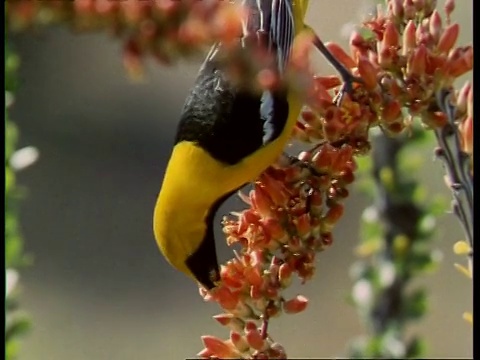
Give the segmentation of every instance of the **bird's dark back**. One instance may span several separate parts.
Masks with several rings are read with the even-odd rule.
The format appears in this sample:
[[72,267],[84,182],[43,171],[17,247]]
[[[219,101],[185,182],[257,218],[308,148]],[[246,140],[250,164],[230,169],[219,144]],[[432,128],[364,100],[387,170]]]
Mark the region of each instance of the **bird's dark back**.
[[207,59],[199,74],[194,86],[186,100],[178,128],[175,144],[181,141],[191,141],[196,143],[216,159],[224,163],[232,165],[259,149],[263,145],[275,139],[281,132],[285,125],[288,114],[288,106],[285,91],[281,91],[257,93],[235,87],[228,79],[226,74],[213,59]]

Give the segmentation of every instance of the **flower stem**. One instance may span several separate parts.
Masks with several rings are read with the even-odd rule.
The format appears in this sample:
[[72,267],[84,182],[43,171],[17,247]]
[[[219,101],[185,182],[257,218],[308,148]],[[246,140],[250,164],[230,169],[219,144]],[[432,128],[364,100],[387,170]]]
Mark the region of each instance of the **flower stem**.
[[470,172],[469,162],[470,160],[469,156],[461,150],[460,140],[458,134],[458,128],[455,123],[455,116],[456,108],[452,105],[450,100],[451,96],[450,90],[442,89],[436,95],[438,107],[447,115],[447,123],[443,127],[435,129],[435,134],[439,147],[436,151],[436,155],[442,160],[448,177],[448,184],[451,190],[454,199],[452,202],[453,211],[458,218],[464,230],[472,251],[469,255],[470,260],[473,264],[473,177]]

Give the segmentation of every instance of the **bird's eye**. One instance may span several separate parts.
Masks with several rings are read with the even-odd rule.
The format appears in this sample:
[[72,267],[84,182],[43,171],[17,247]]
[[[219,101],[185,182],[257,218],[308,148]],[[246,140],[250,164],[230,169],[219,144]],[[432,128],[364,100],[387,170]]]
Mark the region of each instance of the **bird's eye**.
[[305,207],[307,212],[310,212],[311,208],[311,198],[314,192],[314,190],[310,184],[306,182],[302,182],[300,189],[300,198],[305,201]]
[[209,272],[209,277],[212,282],[216,282],[220,280],[220,276],[219,271],[215,269],[211,269]]
[[300,192],[300,197],[303,199],[305,199],[312,195],[313,191],[313,189],[310,184],[306,182],[302,182],[300,185],[299,194]]

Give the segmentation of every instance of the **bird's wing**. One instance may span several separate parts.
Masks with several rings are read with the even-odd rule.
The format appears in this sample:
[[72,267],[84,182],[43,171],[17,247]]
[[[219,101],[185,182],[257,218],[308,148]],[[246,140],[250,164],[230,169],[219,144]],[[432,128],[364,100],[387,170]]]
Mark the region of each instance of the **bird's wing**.
[[289,59],[295,35],[295,25],[292,4],[292,0],[272,0],[271,5],[271,13],[269,18],[270,22],[268,29],[269,29],[269,38],[271,42],[272,49],[276,55],[277,61],[277,66],[281,75],[284,71]]
[[[272,0],[270,12],[269,16],[263,16],[267,22],[265,26],[269,34],[270,48],[276,58],[276,63],[279,75],[282,76],[288,63],[295,34],[295,25],[291,0]],[[281,89],[276,91],[265,91],[261,98],[261,104],[260,113],[264,130],[263,143],[266,144],[276,139],[282,132],[286,124],[289,114],[289,105],[286,98],[287,94],[286,90]]]
[[253,35],[257,32],[267,33],[268,37],[268,47],[276,56],[278,70],[282,75],[288,61],[295,34],[295,25],[293,11],[293,0],[242,0],[242,6],[246,7],[248,11],[248,16],[243,21],[243,36],[246,37]]

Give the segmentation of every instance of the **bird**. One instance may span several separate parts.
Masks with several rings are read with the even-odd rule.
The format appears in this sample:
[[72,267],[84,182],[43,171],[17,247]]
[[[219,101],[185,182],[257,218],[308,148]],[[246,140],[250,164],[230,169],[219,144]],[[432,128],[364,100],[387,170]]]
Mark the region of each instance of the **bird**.
[[[207,290],[212,290],[221,283],[214,236],[214,218],[221,204],[240,188],[253,181],[281,155],[300,113],[303,103],[299,94],[283,86],[258,93],[234,84],[218,60],[222,50],[222,43],[216,43],[211,48],[199,71],[197,78],[183,106],[170,158],[168,162],[153,214],[153,232],[160,251],[171,265],[196,281]],[[273,53],[277,73],[281,76],[285,71],[295,37],[303,31],[314,31],[304,22],[309,0],[244,0],[242,5],[251,10],[242,25],[242,37],[255,32],[266,35],[268,48]],[[316,35],[313,43],[338,71],[347,85],[356,79],[328,50]]]

